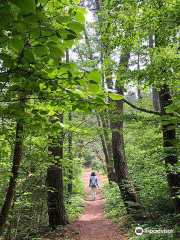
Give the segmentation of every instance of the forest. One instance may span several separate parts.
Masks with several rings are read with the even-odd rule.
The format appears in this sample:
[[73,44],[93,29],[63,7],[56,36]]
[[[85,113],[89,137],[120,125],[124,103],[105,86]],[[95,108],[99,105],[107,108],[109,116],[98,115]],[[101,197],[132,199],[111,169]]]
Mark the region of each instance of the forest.
[[[50,240],[91,240],[135,240],[140,239],[147,240],[180,239],[180,109],[180,0],[45,0],[0,0],[0,240],[24,240],[29,239]],[[90,201],[91,192],[86,183],[92,171],[96,171],[100,186],[97,195],[97,201]],[[109,232],[118,235],[105,236],[105,224],[109,224]],[[106,220],[98,219],[93,221],[102,214]],[[83,220],[86,214],[87,225]],[[86,211],[91,212],[93,216],[88,215]],[[95,225],[103,227],[97,230]],[[93,226],[95,233],[91,233]]]

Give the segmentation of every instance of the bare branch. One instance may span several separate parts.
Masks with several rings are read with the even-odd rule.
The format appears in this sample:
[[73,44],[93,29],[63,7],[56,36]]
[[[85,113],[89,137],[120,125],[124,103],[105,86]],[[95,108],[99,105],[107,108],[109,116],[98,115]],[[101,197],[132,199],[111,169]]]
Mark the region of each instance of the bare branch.
[[156,112],[156,111],[149,110],[142,108],[139,107],[131,103],[125,99],[123,99],[123,101],[133,108],[138,110],[144,112],[157,115],[162,116],[164,115],[160,112]]

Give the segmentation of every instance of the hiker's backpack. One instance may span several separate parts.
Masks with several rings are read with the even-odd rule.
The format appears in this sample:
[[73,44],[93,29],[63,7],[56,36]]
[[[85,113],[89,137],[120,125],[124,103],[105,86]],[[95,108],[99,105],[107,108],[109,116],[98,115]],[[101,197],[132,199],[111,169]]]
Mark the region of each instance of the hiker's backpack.
[[96,187],[95,177],[93,177],[91,183],[91,187]]

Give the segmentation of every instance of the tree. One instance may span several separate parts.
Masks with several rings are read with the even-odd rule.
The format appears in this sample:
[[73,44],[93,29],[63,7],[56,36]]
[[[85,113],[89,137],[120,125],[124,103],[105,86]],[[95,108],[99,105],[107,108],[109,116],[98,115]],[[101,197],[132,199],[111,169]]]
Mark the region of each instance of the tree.
[[[47,173],[47,182],[48,200],[47,198],[48,206],[49,224],[53,229],[55,228],[59,225],[65,225],[69,222],[68,221],[66,210],[64,204],[63,180],[62,167],[61,160],[62,162],[63,156],[63,141],[64,137],[63,135],[63,131],[60,132],[58,137],[50,137],[51,141],[50,143],[49,150],[51,153],[52,157],[51,164],[48,168]],[[60,123],[63,123],[63,114],[61,114],[60,119],[59,118]]]
[[[51,112],[61,112],[65,100],[72,102],[71,107],[82,101],[82,108],[86,109],[97,101],[92,98],[90,104],[85,94],[76,91],[75,87],[82,85],[86,87],[86,93],[88,85],[86,81],[89,72],[77,70],[77,65],[70,63],[65,64],[59,59],[64,57],[67,48],[71,48],[75,41],[82,38],[80,32],[84,30],[84,25],[85,19],[83,14],[87,12],[75,4],[71,4],[67,1],[63,3],[57,0],[46,1],[42,0],[37,1],[29,0],[26,4],[19,1],[1,1],[0,5],[1,9],[1,18],[0,45],[1,51],[0,55],[1,63],[1,85],[1,116],[8,118],[12,122],[16,122],[17,124],[14,152],[14,164],[18,166],[12,168],[13,177],[10,180],[9,189],[1,214],[1,234],[2,234],[15,191],[20,163],[21,157],[22,141],[19,136],[22,136],[19,132],[23,131],[23,135],[27,137],[28,133],[35,129],[40,133],[43,128],[52,133],[62,129],[62,125],[58,125],[50,127]],[[58,167],[59,174],[56,174],[58,184],[60,184],[61,178],[61,171]],[[60,106],[58,110],[52,108],[56,105]],[[20,111],[21,104],[24,111]],[[48,178],[49,184],[52,181]],[[21,119],[24,119],[22,124]]]
[[6,195],[4,203],[1,211],[0,220],[0,236],[2,235],[4,230],[5,224],[7,220],[11,205],[15,192],[16,185],[17,183],[17,179],[19,174],[19,170],[21,159],[22,149],[23,131],[23,126],[22,122],[18,121],[16,125],[16,137],[14,149],[13,163],[11,172],[12,174],[11,178],[10,176],[9,186]]

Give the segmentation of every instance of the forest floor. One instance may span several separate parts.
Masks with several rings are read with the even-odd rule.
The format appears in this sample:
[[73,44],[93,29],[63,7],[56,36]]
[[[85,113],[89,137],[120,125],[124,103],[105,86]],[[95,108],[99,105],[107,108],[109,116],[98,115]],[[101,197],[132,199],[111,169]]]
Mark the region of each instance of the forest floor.
[[[107,219],[105,215],[104,209],[104,200],[102,195],[99,189],[97,189],[96,201],[92,201],[91,190],[89,187],[89,179],[91,173],[89,169],[85,169],[83,179],[88,195],[85,202],[84,212],[80,217],[78,221],[72,222],[67,226],[65,234],[62,239],[59,235],[58,237],[58,231],[50,236],[49,233],[46,239],[61,240],[59,239],[80,240],[93,240],[91,239],[100,240],[127,240],[128,238],[127,234],[124,233],[121,228],[121,223],[114,223]],[[96,176],[97,176],[100,188],[108,180],[103,176],[97,173]]]

